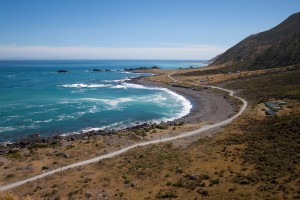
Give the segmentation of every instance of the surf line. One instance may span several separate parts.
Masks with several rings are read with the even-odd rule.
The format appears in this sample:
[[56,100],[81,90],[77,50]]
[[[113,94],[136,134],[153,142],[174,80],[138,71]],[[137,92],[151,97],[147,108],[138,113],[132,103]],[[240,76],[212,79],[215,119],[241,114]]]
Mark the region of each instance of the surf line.
[[[67,170],[73,168],[89,164],[98,162],[101,160],[114,157],[124,153],[131,149],[142,146],[164,142],[166,142],[182,138],[198,135],[206,131],[225,126],[233,122],[233,120],[240,116],[246,109],[248,105],[247,101],[240,97],[234,95],[234,91],[214,86],[204,86],[207,87],[222,90],[226,92],[231,96],[241,101],[243,104],[238,113],[231,117],[227,119],[217,123],[210,125],[205,125],[198,129],[193,131],[184,132],[176,136],[161,138],[144,142],[138,143],[121,149],[107,154],[103,155],[90,159],[74,163],[60,168],[43,173],[24,180],[19,181],[6,185],[0,187],[0,191],[5,191],[19,186],[39,179],[47,176]],[[177,80],[171,77],[176,71],[171,74],[167,76],[177,82]]]

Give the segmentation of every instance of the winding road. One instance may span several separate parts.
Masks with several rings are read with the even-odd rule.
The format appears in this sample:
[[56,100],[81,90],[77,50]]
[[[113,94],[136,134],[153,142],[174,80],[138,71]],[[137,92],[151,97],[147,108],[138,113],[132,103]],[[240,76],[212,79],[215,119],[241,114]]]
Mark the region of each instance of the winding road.
[[[94,163],[107,158],[111,158],[124,153],[131,149],[141,146],[144,146],[152,144],[156,144],[162,142],[166,142],[178,139],[197,135],[202,133],[206,131],[225,126],[229,124],[243,113],[247,107],[248,104],[247,101],[241,98],[234,95],[234,91],[214,86],[204,86],[206,87],[213,88],[225,91],[229,93],[229,95],[234,97],[240,100],[243,104],[241,108],[238,113],[231,117],[223,121],[210,125],[205,125],[198,129],[193,131],[184,132],[176,136],[167,137],[159,139],[152,140],[135,144],[107,154],[90,159],[82,161],[72,164],[53,170],[32,177],[24,180],[15,182],[4,186],[0,186],[0,191],[5,191],[36,180],[56,173],[72,168],[78,167],[84,165]],[[172,77],[172,76],[176,71],[167,76],[173,81],[177,82],[179,81]]]

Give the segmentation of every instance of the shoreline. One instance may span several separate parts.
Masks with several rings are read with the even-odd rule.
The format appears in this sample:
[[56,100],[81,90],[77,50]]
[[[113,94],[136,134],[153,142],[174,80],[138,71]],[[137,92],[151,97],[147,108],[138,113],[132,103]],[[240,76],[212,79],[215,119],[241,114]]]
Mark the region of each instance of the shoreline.
[[[177,87],[167,84],[160,82],[154,82],[145,80],[144,77],[137,77],[126,82],[130,83],[137,84],[150,87],[156,87],[165,88],[176,93],[177,94],[187,99],[192,105],[190,112],[186,115],[178,119],[172,121],[178,122],[191,123],[193,124],[203,122],[209,122],[214,123],[220,121],[229,117],[234,111],[233,105],[224,99],[224,95],[209,91],[208,89],[204,89],[201,91],[197,91],[190,88]],[[215,116],[216,113],[219,116]]]
[[222,94],[218,94],[205,89],[201,91],[196,91],[192,89],[188,88],[176,87],[163,83],[159,82],[151,82],[144,79],[144,77],[137,77],[130,80],[125,81],[125,83],[129,83],[141,85],[147,87],[155,87],[167,89],[183,97],[189,101],[192,105],[189,114],[175,120],[157,123],[145,122],[140,123],[136,125],[118,129],[98,129],[86,131],[80,131],[73,133],[66,133],[57,135],[53,135],[48,137],[42,137],[38,134],[33,134],[10,143],[6,142],[0,142],[0,155],[7,153],[10,149],[17,148],[25,148],[31,145],[40,143],[53,144],[60,144],[62,140],[72,141],[83,140],[87,138],[85,137],[112,135],[118,132],[125,132],[143,129],[148,127],[154,124],[156,125],[175,126],[179,124],[199,124],[203,122],[214,123],[228,118],[234,111],[233,105],[231,105],[228,101],[224,99]]

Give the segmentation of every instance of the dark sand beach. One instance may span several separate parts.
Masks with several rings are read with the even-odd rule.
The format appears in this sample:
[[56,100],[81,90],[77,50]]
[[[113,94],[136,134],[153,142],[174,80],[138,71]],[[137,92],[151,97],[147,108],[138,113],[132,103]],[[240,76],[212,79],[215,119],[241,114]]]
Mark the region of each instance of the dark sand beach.
[[229,117],[234,111],[233,105],[224,98],[224,95],[217,93],[211,91],[207,89],[201,91],[197,91],[192,89],[180,87],[176,87],[160,82],[153,82],[147,81],[142,78],[136,78],[129,81],[131,83],[138,84],[151,87],[161,87],[166,88],[177,93],[178,94],[183,96],[191,102],[193,106],[190,113],[182,118],[177,120],[187,123],[211,122],[216,122],[221,121]]

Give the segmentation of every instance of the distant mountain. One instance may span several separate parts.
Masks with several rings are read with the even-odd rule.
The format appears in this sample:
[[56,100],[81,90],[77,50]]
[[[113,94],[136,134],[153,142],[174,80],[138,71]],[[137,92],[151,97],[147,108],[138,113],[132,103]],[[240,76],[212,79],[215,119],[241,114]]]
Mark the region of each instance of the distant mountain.
[[216,66],[224,67],[224,70],[228,71],[233,70],[254,70],[259,69],[279,67],[300,64],[300,12],[290,16],[284,21],[275,27],[267,31],[252,35],[243,40],[228,50],[224,53],[218,56],[211,65]]

